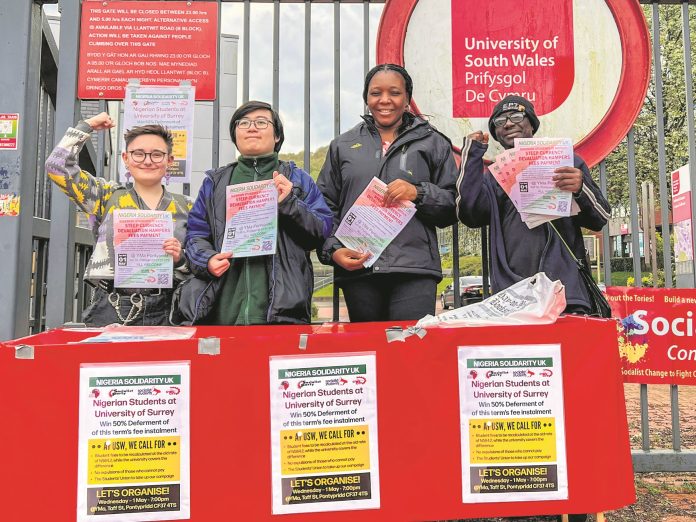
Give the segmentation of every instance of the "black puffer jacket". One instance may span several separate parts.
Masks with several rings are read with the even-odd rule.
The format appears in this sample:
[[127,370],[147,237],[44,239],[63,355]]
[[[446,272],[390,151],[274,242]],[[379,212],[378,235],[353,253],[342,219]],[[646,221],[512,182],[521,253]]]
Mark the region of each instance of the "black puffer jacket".
[[385,250],[371,268],[349,272],[337,266],[336,279],[362,276],[375,273],[408,273],[429,275],[441,280],[442,273],[435,227],[444,227],[456,223],[455,202],[455,187],[457,170],[449,140],[433,128],[427,121],[406,114],[408,127],[396,138],[383,156],[380,136],[371,116],[363,117],[364,121],[332,141],[317,183],[334,215],[332,235],[325,241],[318,258],[325,264],[333,264],[331,254],[343,245],[333,235],[344,216],[374,176],[388,184],[398,178],[416,185],[418,193],[415,216]]

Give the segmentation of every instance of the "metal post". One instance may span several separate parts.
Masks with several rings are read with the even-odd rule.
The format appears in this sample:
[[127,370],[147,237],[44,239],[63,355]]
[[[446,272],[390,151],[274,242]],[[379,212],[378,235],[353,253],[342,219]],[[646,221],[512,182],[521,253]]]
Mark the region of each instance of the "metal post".
[[0,150],[0,172],[8,184],[1,189],[3,193],[18,199],[19,215],[0,215],[0,255],[3,261],[4,281],[0,288],[0,339],[5,340],[28,334],[31,284],[32,234],[34,207],[34,191],[37,166],[40,84],[40,53],[42,42],[41,6],[28,1],[18,2],[4,2],[0,9],[0,34],[5,42],[12,42],[12,48],[5,49],[0,67],[0,113],[19,114],[17,142],[16,150]]
[[250,69],[250,0],[244,0],[244,6],[243,15],[244,21],[243,26],[244,30],[243,53],[243,76],[242,99],[242,103],[249,101]]
[[310,0],[305,0],[304,6],[305,22],[304,55],[304,129],[303,133],[304,143],[304,170],[311,175],[311,153],[310,149],[311,145],[311,97],[310,99],[311,88],[310,84],[311,80],[310,70],[311,62],[311,15],[312,5]]
[[[47,292],[46,325],[50,328],[59,326],[73,317],[73,300],[75,289],[75,206],[53,185],[52,195]],[[58,141],[67,128],[74,125],[79,116],[79,106],[76,99],[80,19],[80,0],[62,0],[61,5],[61,24],[59,48],[59,63],[57,83],[57,98],[55,120],[56,136]]]
[[[687,111],[689,154],[689,169],[692,191],[691,189],[692,253],[693,254],[693,249],[696,244],[696,227],[693,226],[696,222],[696,158],[694,146],[695,135],[694,122],[693,84],[692,75],[691,44],[689,18],[689,2],[682,2],[682,20],[683,24],[682,28],[684,47],[684,62]],[[696,275],[696,255],[693,255],[691,276],[686,278],[690,282],[689,287],[693,288]]]
[[453,264],[452,268],[453,284],[453,304],[454,308],[458,308],[462,306],[461,299],[461,290],[459,282],[460,273],[459,254],[459,223],[457,222],[452,227],[452,248]]
[[631,222],[632,244],[632,252],[635,282],[636,287],[642,287],[642,279],[640,258],[639,235],[638,207],[637,194],[637,187],[635,163],[635,147],[633,130],[631,129],[628,134],[628,148],[627,152],[630,201]]
[[[334,2],[334,136],[340,135],[340,1],[336,0]],[[339,321],[339,299],[338,286],[334,284],[333,291],[333,321]],[[334,271],[334,281],[335,279],[335,269]]]
[[273,65],[273,78],[272,82],[273,86],[272,96],[273,102],[272,101],[273,108],[277,111],[279,107],[279,65],[280,43],[280,0],[274,0],[273,27],[273,55],[272,59]]
[[658,163],[661,219],[661,230],[663,242],[663,261],[665,281],[665,287],[672,288],[671,243],[671,238],[669,220],[669,195],[667,181],[665,155],[664,106],[663,99],[663,86],[661,66],[660,30],[659,11],[659,4],[652,3],[653,54],[653,60],[655,89],[658,156]]
[[[609,227],[605,226],[602,235],[602,248],[604,259],[604,282],[606,286],[611,286],[611,249],[609,233]],[[607,186],[606,163],[607,162],[603,161],[599,163],[600,177],[600,188],[603,195],[607,198]]]

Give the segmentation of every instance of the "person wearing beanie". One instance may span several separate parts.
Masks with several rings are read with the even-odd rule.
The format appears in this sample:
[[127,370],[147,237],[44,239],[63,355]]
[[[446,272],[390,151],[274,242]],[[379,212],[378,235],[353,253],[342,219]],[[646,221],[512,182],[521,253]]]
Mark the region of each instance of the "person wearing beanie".
[[[573,167],[556,168],[554,177],[556,188],[572,192],[580,211],[577,215],[552,220],[558,234],[548,222],[529,230],[506,193],[484,166],[483,157],[488,147],[489,135],[479,130],[465,138],[462,150],[462,160],[457,185],[457,215],[461,222],[470,227],[489,226],[490,271],[492,291],[498,292],[523,279],[542,271],[552,280],[561,280],[565,287],[567,306],[564,313],[589,314],[593,312],[589,295],[575,262],[559,237],[559,233],[578,259],[587,259],[581,227],[597,231],[602,230],[610,215],[610,206],[591,177],[587,165],[575,154]],[[523,97],[510,95],[506,97],[495,106],[488,123],[489,134],[507,150],[513,148],[515,138],[530,138],[538,131],[540,124],[532,103]],[[570,522],[584,522],[587,517],[583,514],[569,515]],[[561,521],[560,515],[555,519]]]
[[[567,306],[565,313],[592,314],[590,297],[575,262],[549,222],[531,229],[523,222],[515,206],[484,165],[483,158],[488,146],[489,134],[477,131],[465,138],[462,150],[462,162],[457,184],[457,214],[461,222],[470,227],[489,226],[490,267],[492,291],[497,292],[543,270],[551,280],[561,280],[565,287]],[[556,168],[554,179],[557,188],[572,192],[580,211],[577,215],[556,218],[552,223],[578,259],[587,259],[581,228],[601,231],[610,216],[610,206],[591,177],[587,166],[580,156],[574,155],[574,166]],[[538,131],[540,123],[532,103],[521,96],[507,96],[495,106],[488,123],[490,135],[507,150],[514,147],[514,138],[530,138]]]

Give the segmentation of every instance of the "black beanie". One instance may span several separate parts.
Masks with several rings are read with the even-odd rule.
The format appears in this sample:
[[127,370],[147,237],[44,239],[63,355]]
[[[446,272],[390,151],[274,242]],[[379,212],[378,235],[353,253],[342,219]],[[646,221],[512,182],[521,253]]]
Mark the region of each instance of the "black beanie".
[[515,95],[508,95],[496,105],[489,119],[488,124],[490,135],[497,141],[496,128],[493,122],[496,117],[500,116],[503,112],[514,111],[523,112],[528,118],[531,124],[534,134],[538,130],[540,123],[535,111],[532,103],[523,97]]

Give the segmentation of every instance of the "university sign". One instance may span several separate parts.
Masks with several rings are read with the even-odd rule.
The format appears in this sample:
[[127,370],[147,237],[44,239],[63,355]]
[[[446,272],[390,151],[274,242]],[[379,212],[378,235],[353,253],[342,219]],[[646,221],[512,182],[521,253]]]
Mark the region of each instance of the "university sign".
[[[454,0],[392,0],[385,5],[377,37],[377,61],[403,64],[414,79],[414,107],[457,144],[470,132],[487,129],[487,119],[496,103],[509,94],[520,94],[533,102],[541,121],[539,136],[572,137],[576,150],[590,166],[598,163],[623,139],[640,111],[650,78],[650,35],[638,0]],[[501,150],[497,144],[488,152],[494,155]]]

